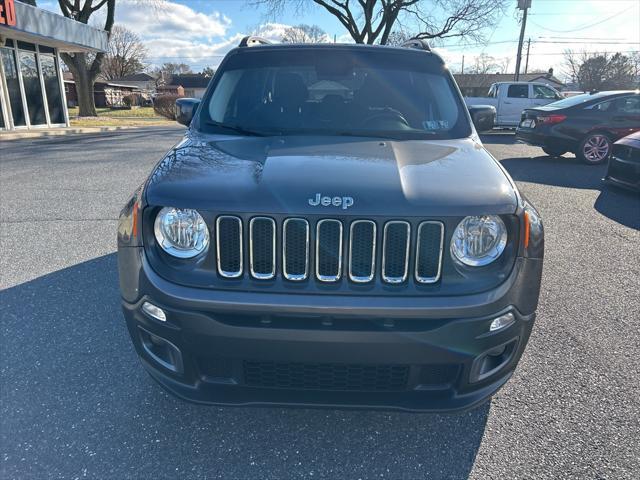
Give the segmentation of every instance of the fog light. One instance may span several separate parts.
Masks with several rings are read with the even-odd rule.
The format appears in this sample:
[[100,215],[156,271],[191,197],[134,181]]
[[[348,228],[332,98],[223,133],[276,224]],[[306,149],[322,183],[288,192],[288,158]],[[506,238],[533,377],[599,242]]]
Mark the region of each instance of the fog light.
[[503,329],[509,326],[515,322],[514,314],[510,313],[506,314],[494,319],[491,323],[489,329],[492,332]]
[[142,310],[148,315],[153,318],[160,321],[165,322],[166,320],[166,315],[164,311],[160,308],[148,302],[144,302],[142,306]]

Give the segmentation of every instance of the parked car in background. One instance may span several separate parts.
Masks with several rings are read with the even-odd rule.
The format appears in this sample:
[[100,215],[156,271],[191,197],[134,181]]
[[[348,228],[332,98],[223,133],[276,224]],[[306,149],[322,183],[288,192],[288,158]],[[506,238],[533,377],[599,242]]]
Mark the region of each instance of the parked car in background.
[[468,106],[481,105],[490,105],[495,107],[497,113],[495,126],[500,127],[516,127],[519,123],[522,111],[528,108],[545,105],[558,100],[562,98],[561,94],[556,90],[550,86],[542,83],[528,82],[499,82],[491,85],[487,97],[465,97],[465,102]]
[[586,93],[585,91],[564,91],[560,92],[563,98],[568,98]]
[[551,156],[559,156],[570,151],[587,164],[601,164],[609,158],[613,142],[640,129],[640,93],[636,91],[609,91],[584,94],[561,100],[545,106],[525,110],[522,114],[521,120],[516,132],[516,139],[527,144],[542,147],[543,151]]
[[612,153],[609,162],[607,172],[604,179],[607,183],[635,190],[640,192],[640,130],[615,142],[612,149]]
[[497,114],[495,107],[488,105],[473,105],[467,107],[473,123],[478,133],[479,132],[484,132],[493,129],[495,125]]

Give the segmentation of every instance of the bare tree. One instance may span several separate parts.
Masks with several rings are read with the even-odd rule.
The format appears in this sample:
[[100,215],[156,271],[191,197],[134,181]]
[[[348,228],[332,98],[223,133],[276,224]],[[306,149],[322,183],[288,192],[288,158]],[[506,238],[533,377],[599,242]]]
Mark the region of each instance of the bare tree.
[[620,53],[610,54],[606,52],[600,53],[590,53],[586,52],[578,53],[565,51],[565,69],[567,73],[579,86],[583,91],[633,88],[635,81],[635,68],[633,59]]
[[325,32],[317,25],[300,24],[286,29],[281,40],[284,43],[325,43],[329,41],[329,38]]
[[501,73],[505,74],[506,73],[510,73],[509,71],[512,59],[512,57],[508,56],[504,57],[501,57],[503,58],[497,60],[498,65],[501,71]]
[[387,45],[398,46],[402,45],[410,40],[416,36],[405,32],[401,30],[393,30],[389,35],[387,39]]
[[130,30],[117,25],[113,27],[109,41],[108,50],[102,64],[102,73],[105,78],[110,80],[141,72],[146,68],[147,50],[139,36]]
[[640,87],[640,51],[635,51],[629,55],[629,57],[632,67],[634,79],[635,84],[636,88]]
[[[104,52],[93,53],[78,52],[74,53],[60,53],[61,57],[73,75],[76,86],[80,116],[96,116],[96,112],[93,91],[96,77],[100,73],[105,56]],[[116,0],[58,0],[59,7],[63,15],[76,21],[87,24],[94,14],[99,11],[104,14],[104,23],[100,22],[100,26],[110,37],[114,24]],[[154,9],[161,4],[163,0],[131,0],[139,5]],[[103,15],[98,15],[101,19]]]
[[202,75],[206,77],[212,77],[215,75],[216,69],[212,67],[208,66],[204,68],[203,68],[201,72]]
[[485,53],[481,53],[479,56],[475,57],[474,63],[470,70],[470,73],[481,74],[485,75],[495,73],[502,70],[500,65],[495,58]]
[[[93,93],[95,80],[102,67],[105,54],[101,52],[94,54],[82,52],[74,53],[60,53],[61,57],[73,75],[76,86],[80,116],[97,116]],[[106,14],[103,29],[110,34],[113,27],[116,0],[58,0],[60,8],[64,16],[86,24],[94,13],[101,9],[106,8]]]
[[251,3],[267,7],[267,14],[274,18],[288,8],[292,8],[300,12],[309,5],[316,4],[337,18],[346,29],[356,43],[387,44],[390,36],[397,25],[411,25],[411,31],[417,32],[415,38],[426,39],[460,37],[482,38],[483,31],[488,27],[495,25],[509,0],[323,0],[247,0]]

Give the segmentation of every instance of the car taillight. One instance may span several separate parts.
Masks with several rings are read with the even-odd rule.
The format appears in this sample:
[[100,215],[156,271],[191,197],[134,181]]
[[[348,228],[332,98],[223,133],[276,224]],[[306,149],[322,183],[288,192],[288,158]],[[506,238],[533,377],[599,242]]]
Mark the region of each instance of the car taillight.
[[554,115],[538,116],[536,122],[539,124],[555,124],[559,123],[563,121],[567,118],[565,115],[556,114]]

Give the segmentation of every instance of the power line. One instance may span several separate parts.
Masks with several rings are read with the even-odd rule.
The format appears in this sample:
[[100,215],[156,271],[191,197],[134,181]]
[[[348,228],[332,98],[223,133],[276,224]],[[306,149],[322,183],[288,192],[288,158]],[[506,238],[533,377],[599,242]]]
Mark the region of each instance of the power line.
[[578,44],[609,45],[640,45],[640,42],[630,42],[622,41],[624,42],[616,41],[594,41],[590,42],[586,41],[550,41],[538,40],[534,43],[543,44]]
[[556,30],[545,27],[536,23],[532,21],[531,23],[544,30],[549,31],[555,33],[570,33],[582,30],[596,26],[606,22],[629,11],[633,9],[633,7],[630,7],[611,16],[594,23],[589,24],[578,27],[574,29],[568,30]]
[[[577,41],[569,40],[565,41],[549,40],[532,40],[532,44],[567,44],[590,45],[640,45],[640,42],[613,41],[603,40],[588,41],[586,40],[575,40]],[[452,50],[465,49],[469,47],[485,47],[491,45],[506,44],[510,43],[514,44],[519,42],[516,40],[510,40],[508,41],[503,41],[480,43],[482,42],[475,43],[454,45],[450,46],[444,45],[440,47],[433,47],[436,49],[440,48],[443,49]],[[539,37],[542,38],[563,38],[561,37]]]
[[[618,51],[614,52],[608,51],[592,51],[578,52],[581,54],[600,54],[604,55],[605,54],[618,53],[622,54],[629,53],[635,53],[639,50],[628,50],[626,51]],[[543,52],[541,53],[531,53],[530,56],[547,56],[562,55],[566,55],[566,52]]]

